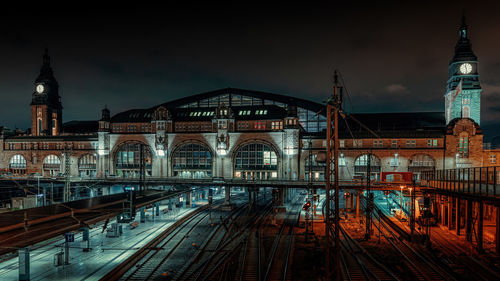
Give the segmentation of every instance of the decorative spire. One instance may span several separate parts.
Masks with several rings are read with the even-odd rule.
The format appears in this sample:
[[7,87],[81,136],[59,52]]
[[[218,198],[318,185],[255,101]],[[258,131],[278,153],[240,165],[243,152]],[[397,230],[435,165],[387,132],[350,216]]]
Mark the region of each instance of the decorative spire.
[[43,57],[43,63],[41,68],[40,73],[36,81],[37,83],[40,82],[48,80],[55,80],[53,76],[53,71],[50,65],[50,57],[48,53],[48,48],[45,48],[44,54]]
[[462,16],[462,21],[461,26],[459,32],[459,37],[462,41],[463,40],[467,39],[467,27],[466,23],[465,12]]
[[48,53],[48,48],[45,48],[45,52],[43,58],[43,65],[49,66],[50,68],[50,57]]

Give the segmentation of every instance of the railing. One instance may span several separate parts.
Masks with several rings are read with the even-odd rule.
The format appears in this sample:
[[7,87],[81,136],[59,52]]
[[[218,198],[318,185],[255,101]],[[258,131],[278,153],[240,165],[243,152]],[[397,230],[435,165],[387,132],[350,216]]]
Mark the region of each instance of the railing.
[[428,185],[432,187],[449,191],[475,194],[485,196],[495,196],[500,195],[497,189],[500,185],[500,166],[496,166],[492,167],[486,167],[464,168],[450,169],[421,172],[421,179]]

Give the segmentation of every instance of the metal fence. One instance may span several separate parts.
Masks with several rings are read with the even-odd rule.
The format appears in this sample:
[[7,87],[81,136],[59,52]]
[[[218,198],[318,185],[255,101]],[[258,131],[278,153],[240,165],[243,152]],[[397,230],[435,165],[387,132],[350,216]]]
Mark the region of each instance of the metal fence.
[[432,187],[457,192],[469,193],[473,194],[489,196],[496,196],[500,195],[497,189],[500,185],[500,166],[495,166],[493,167],[486,167],[464,168],[450,169],[421,172],[421,179],[422,183]]

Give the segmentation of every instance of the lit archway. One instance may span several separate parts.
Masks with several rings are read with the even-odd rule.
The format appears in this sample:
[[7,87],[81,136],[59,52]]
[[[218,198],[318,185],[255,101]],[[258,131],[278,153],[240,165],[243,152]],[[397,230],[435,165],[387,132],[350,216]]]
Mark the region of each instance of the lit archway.
[[424,154],[415,154],[410,158],[409,163],[408,171],[414,173],[415,177],[416,180],[420,179],[420,174],[425,171],[431,171],[435,170],[436,164],[434,158],[433,159],[430,155]]
[[21,175],[27,174],[26,173],[27,163],[25,158],[23,155],[17,154],[13,156],[12,156],[9,161],[9,171],[14,174]]
[[133,141],[123,143],[119,146],[115,153],[115,164],[116,174],[118,177],[133,178],[140,178],[141,171],[144,171],[145,176],[152,176],[152,160],[150,147],[142,142]]
[[82,177],[95,177],[96,175],[96,162],[97,164],[96,155],[94,154],[86,154],[82,156],[81,156],[78,162],[78,167],[79,175]]
[[357,176],[367,177],[368,169],[368,162],[370,162],[370,171],[371,179],[375,179],[376,180],[380,179],[381,166],[381,162],[379,158],[376,156],[372,154],[365,154],[361,155],[356,158],[354,166],[355,174]]
[[276,151],[269,145],[264,143],[250,143],[241,146],[236,150],[233,163],[234,163],[234,178],[253,179],[269,179],[278,177],[278,159]]
[[172,169],[174,177],[189,178],[205,178],[212,177],[212,165],[213,159],[211,151],[204,144],[198,143],[186,143],[178,146],[174,151],[172,159]]
[[56,155],[51,154],[46,156],[43,161],[43,173],[44,175],[55,176],[59,174],[61,170],[61,163],[60,158]]

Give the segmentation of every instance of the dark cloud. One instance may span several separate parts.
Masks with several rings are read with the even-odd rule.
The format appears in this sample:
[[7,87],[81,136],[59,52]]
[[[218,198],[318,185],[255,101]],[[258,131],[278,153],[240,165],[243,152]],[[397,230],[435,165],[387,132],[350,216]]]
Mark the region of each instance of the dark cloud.
[[0,123],[25,128],[29,126],[29,104],[44,47],[49,46],[56,76],[61,86],[65,120],[98,118],[100,108],[107,104],[114,113],[131,108],[147,107],[180,97],[230,86],[285,94],[323,102],[332,91],[333,69],[341,71],[352,101],[352,110],[360,112],[444,111],[443,97],[448,73],[448,64],[453,54],[462,10],[466,10],[474,50],[480,61],[479,69],[484,89],[482,116],[487,123],[498,121],[499,92],[494,85],[500,85],[500,37],[496,36],[500,30],[499,3],[492,1],[441,1],[437,2],[415,1],[373,1],[368,3],[316,4],[261,6],[246,4],[223,6],[175,3],[164,8],[131,7],[127,9],[85,6],[78,9],[67,7],[65,12],[57,12],[49,6],[7,9],[4,17],[0,18],[0,33],[4,37],[0,46],[0,92],[2,103]]

